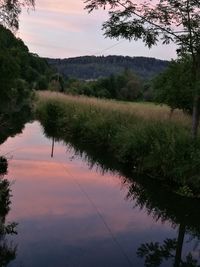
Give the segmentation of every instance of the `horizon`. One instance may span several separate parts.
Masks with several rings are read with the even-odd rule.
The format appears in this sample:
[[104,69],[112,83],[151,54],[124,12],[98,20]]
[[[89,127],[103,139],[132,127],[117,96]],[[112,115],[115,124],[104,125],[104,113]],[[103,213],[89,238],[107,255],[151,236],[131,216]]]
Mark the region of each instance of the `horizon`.
[[86,57],[106,57],[113,56],[122,57],[137,58],[145,58],[158,60],[163,61],[169,61],[171,60],[167,60],[153,57],[143,56],[132,56],[116,55],[105,55],[107,56],[102,55],[98,56],[92,55],[85,55],[81,56],[76,56],[70,57],[60,58],[44,57],[40,57],[43,58],[57,60],[73,59],[75,58]]
[[59,58],[71,58],[85,56],[106,56],[111,55],[137,57],[148,57],[163,60],[168,60],[177,58],[176,53],[176,48],[175,44],[165,45],[160,44],[149,49],[140,41],[130,41],[123,39],[118,40],[106,38],[103,35],[103,31],[101,30],[102,24],[108,16],[107,11],[99,10],[89,14],[84,9],[84,4],[82,0],[76,0],[76,2],[69,0],[66,4],[64,0],[60,0],[55,3],[53,0],[42,0],[36,3],[35,11],[28,12],[24,9],[20,17],[20,27],[16,37],[21,38],[28,47],[30,52],[38,54],[40,57]]

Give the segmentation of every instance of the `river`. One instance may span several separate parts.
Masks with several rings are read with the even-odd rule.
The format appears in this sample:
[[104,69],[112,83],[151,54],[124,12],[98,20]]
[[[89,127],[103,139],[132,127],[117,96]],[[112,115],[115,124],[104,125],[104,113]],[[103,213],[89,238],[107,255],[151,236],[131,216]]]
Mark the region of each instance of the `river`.
[[[200,255],[199,236],[198,232],[200,223],[198,201],[190,201],[191,203],[185,206],[185,200],[173,196],[169,198],[164,194],[162,203],[156,198],[160,191],[150,192],[150,200],[144,188],[140,189],[135,182],[130,180],[116,172],[102,170],[98,163],[89,163],[86,156],[77,154],[72,146],[61,141],[54,144],[54,154],[51,158],[52,139],[45,137],[43,129],[39,122],[35,122],[27,123],[22,133],[7,139],[5,143],[0,146],[0,153],[8,157],[9,165],[7,177],[12,183],[11,209],[5,220],[17,222],[17,235],[7,237],[17,248],[16,256],[7,266],[12,267],[124,267],[132,266],[136,267],[149,266],[198,266]],[[193,261],[193,265],[180,265],[186,262]]]

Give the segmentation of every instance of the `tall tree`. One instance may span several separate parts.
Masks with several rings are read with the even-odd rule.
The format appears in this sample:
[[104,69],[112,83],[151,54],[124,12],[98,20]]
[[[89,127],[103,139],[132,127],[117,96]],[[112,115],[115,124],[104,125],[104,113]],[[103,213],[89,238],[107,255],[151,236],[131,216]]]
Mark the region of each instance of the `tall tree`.
[[200,76],[200,6],[200,0],[156,0],[155,2],[150,0],[143,0],[139,1],[135,0],[86,0],[86,9],[90,12],[96,9],[109,7],[109,19],[103,24],[103,28],[105,31],[105,35],[112,38],[125,38],[130,40],[134,39],[135,40],[142,39],[145,44],[150,48],[161,40],[165,44],[172,42],[176,43],[178,46],[177,53],[180,55],[189,53],[192,58],[192,62],[191,67],[193,75],[192,79],[193,87],[193,112],[192,135],[194,139],[197,135],[200,115],[200,88],[199,84]]
[[164,103],[171,107],[171,111],[177,108],[182,110],[191,114],[192,110],[193,91],[192,84],[192,80],[193,74],[190,68],[191,62],[191,57],[183,57],[179,59],[171,61],[171,62],[166,70],[158,75],[154,78],[151,84],[152,90],[154,97],[154,101],[158,103]]
[[21,13],[22,7],[33,8],[35,3],[35,0],[0,0],[0,24],[1,24],[9,28],[14,31],[18,29],[19,25],[19,14]]

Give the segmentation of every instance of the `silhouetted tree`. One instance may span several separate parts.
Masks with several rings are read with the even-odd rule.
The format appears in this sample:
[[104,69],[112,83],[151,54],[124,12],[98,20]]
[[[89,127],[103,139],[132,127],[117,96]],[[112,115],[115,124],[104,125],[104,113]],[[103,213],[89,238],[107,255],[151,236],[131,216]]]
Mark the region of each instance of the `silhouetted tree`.
[[25,7],[32,8],[33,8],[35,3],[35,1],[33,0],[21,0],[23,1],[17,0],[0,0],[0,24],[1,24],[13,30],[17,30],[19,26],[19,14],[21,13],[22,7],[27,6]]

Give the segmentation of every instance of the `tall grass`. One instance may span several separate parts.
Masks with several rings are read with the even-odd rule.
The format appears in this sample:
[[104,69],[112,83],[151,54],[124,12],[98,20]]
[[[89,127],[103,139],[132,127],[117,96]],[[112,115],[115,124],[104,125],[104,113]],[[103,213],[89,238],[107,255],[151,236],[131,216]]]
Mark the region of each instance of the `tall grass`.
[[140,117],[141,118],[150,120],[167,121],[177,122],[185,126],[190,127],[191,121],[191,117],[185,113],[180,110],[174,110],[172,118],[170,115],[172,110],[166,105],[158,105],[151,103],[132,102],[128,102],[112,100],[104,100],[90,97],[82,96],[77,96],[65,95],[61,93],[56,92],[44,91],[39,91],[38,94],[40,100],[44,102],[44,101],[55,100],[64,103],[71,103],[77,104],[80,106],[87,106],[89,105],[93,107],[102,109],[106,110],[119,111],[120,109],[120,113],[124,113],[129,116],[131,115]]
[[170,109],[166,106],[161,107],[152,104],[128,103],[113,101],[99,100],[94,98],[67,96],[59,93],[41,92],[38,95],[39,98],[36,107],[36,111],[37,117],[42,123],[50,135],[52,134],[59,138],[76,139],[80,142],[84,143],[108,155],[124,166],[131,170],[134,174],[144,174],[150,177],[158,180],[180,194],[190,196],[200,196],[200,141],[199,137],[194,143],[190,137],[190,117],[180,111],[176,111],[170,119]]

